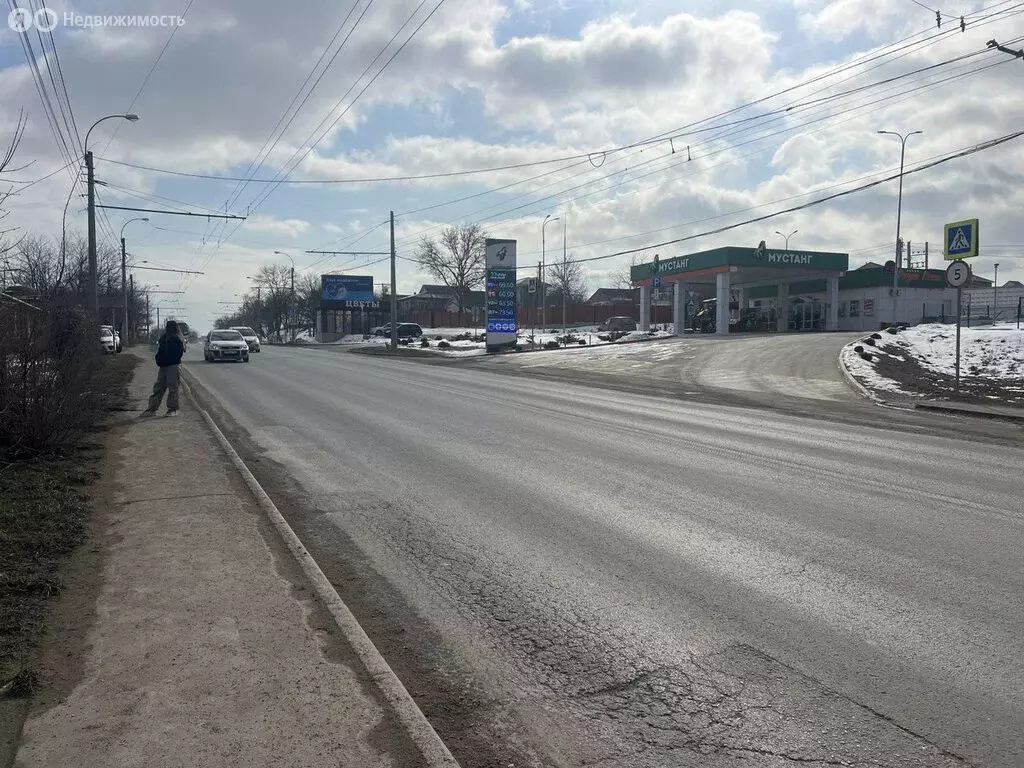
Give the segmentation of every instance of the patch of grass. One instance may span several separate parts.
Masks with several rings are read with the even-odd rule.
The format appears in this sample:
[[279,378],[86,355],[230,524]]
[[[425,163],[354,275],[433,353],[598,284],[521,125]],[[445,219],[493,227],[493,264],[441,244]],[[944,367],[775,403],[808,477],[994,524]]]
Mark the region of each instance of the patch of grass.
[[34,675],[35,650],[44,632],[47,601],[63,589],[59,569],[65,557],[84,540],[88,513],[87,501],[79,489],[89,479],[81,467],[67,459],[10,466],[0,474],[0,687],[12,686],[7,695],[30,692]]
[[100,476],[95,468],[103,446],[87,434],[100,426],[104,412],[123,410],[128,398],[127,385],[140,358],[125,353],[104,361],[90,383],[92,396],[84,405],[90,408],[74,431],[65,432],[66,440],[51,446],[49,452],[26,455],[9,451],[0,454],[0,694],[10,697],[30,696],[37,686],[36,651],[46,629],[47,602],[63,589],[60,569],[65,559],[85,539],[90,511],[85,490]]

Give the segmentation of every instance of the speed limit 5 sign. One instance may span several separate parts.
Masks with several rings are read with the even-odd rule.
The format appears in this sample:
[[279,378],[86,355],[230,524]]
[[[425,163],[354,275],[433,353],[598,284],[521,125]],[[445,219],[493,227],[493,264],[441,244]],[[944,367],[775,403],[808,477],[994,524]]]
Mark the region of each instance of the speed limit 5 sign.
[[955,260],[946,268],[946,281],[947,285],[953,288],[962,288],[968,285],[971,279],[971,271],[969,266],[964,260]]

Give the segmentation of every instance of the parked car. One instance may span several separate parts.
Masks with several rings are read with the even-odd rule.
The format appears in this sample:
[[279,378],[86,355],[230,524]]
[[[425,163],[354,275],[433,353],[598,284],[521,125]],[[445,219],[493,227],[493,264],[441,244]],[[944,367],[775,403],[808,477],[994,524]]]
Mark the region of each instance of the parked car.
[[[423,335],[423,331],[420,325],[413,323],[402,323],[398,325],[397,332],[398,338],[418,338]],[[390,329],[389,329],[386,335],[390,335]]]
[[249,363],[249,347],[242,335],[237,330],[227,329],[210,331],[204,339],[204,359],[208,362],[231,360]]
[[122,350],[122,346],[120,334],[113,326],[107,325],[101,325],[101,332],[105,330],[110,332],[113,338],[114,344],[114,352],[119,354]]
[[370,333],[375,336],[390,336],[391,326],[390,322],[380,326],[378,326],[371,329]]
[[628,332],[637,330],[637,323],[633,318],[626,316],[609,317],[605,322],[598,326],[598,331],[603,332],[615,331]]
[[117,341],[112,328],[108,326],[101,326],[99,330],[99,342],[101,351],[106,354],[115,354],[117,351]]
[[254,353],[258,353],[261,351],[260,340],[256,332],[252,328],[239,326],[237,327],[232,327],[231,330],[235,330],[239,332],[247,343],[249,352]]

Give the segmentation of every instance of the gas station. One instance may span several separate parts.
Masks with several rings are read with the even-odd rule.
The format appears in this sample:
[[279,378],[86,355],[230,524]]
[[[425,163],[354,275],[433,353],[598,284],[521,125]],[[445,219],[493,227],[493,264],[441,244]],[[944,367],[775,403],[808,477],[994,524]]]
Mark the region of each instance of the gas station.
[[757,248],[728,246],[683,256],[661,259],[631,267],[631,284],[640,289],[641,330],[649,329],[652,289],[666,289],[671,283],[674,287],[673,316],[678,336],[693,327],[701,297],[709,297],[702,303],[714,311],[713,322],[715,335],[728,335],[732,316],[739,314],[742,329],[777,331],[839,330],[840,280],[848,271],[849,257],[846,253],[797,250],[778,250],[767,248],[763,241]]

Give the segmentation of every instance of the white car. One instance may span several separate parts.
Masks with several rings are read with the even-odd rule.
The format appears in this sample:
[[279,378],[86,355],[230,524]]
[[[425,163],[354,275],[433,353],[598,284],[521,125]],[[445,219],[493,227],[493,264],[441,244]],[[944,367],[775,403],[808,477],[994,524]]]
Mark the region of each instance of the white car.
[[249,346],[237,330],[225,329],[210,331],[204,339],[204,359],[208,362],[230,360],[249,363]]
[[115,354],[117,350],[117,341],[115,337],[113,329],[108,326],[101,326],[99,333],[99,340],[101,351],[107,354]]
[[239,332],[248,345],[249,352],[254,353],[258,353],[261,351],[260,346],[260,340],[256,332],[252,329],[248,327],[240,327],[232,327],[231,329]]
[[112,326],[108,325],[101,325],[101,334],[108,331],[113,335],[114,343],[114,352],[119,354],[122,350],[122,340],[119,331]]

